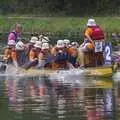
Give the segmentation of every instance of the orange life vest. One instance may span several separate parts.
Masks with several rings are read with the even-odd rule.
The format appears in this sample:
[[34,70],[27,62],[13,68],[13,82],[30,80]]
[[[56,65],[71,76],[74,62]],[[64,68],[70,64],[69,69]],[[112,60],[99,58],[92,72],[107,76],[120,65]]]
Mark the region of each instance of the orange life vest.
[[29,53],[29,60],[32,61],[36,59],[37,57],[38,59],[38,54],[39,54],[35,48],[32,48]]
[[11,48],[5,48],[4,53],[4,57],[3,58],[6,62],[7,64],[10,60],[11,62]]
[[68,49],[68,55],[73,57],[77,57],[78,56],[78,52],[77,49],[71,47],[71,48]]
[[17,61],[17,56],[18,58],[17,54],[17,51],[14,49],[16,48],[12,49],[11,54],[12,61]]

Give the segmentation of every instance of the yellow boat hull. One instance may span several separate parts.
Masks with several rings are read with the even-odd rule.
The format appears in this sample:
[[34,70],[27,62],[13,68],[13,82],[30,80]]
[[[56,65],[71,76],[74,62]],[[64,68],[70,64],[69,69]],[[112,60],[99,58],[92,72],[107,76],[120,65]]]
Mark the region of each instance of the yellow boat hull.
[[[95,68],[90,68],[82,69],[85,76],[91,76],[106,77],[111,77],[112,76],[114,71],[113,71],[112,67],[93,67]],[[45,76],[48,76],[58,72],[59,71],[51,70],[42,70],[34,69],[31,69],[27,70],[23,70],[23,72],[26,76],[29,75],[38,76],[36,75],[40,76],[38,75],[43,76],[41,75]],[[77,70],[80,71],[78,70],[82,70],[78,68]],[[68,71],[70,70],[66,70],[66,72]]]
[[113,75],[113,71],[112,67],[96,67],[94,68],[90,68],[86,70],[86,75],[91,76],[105,77],[109,77]]

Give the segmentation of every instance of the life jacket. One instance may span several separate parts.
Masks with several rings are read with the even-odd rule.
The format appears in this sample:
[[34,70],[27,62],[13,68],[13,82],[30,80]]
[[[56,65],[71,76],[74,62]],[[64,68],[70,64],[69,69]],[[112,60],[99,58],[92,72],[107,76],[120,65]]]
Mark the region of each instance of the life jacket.
[[31,50],[34,46],[32,44],[28,43],[29,44],[26,44],[25,48],[26,60],[29,60],[29,54]]
[[13,33],[15,37],[15,41],[17,44],[18,40],[18,35],[15,31],[11,31],[13,32],[10,32],[10,34]]
[[34,61],[37,57],[38,59],[38,53],[35,48],[32,48],[29,53],[29,61]]
[[12,51],[11,48],[5,48],[4,53],[4,55],[3,60],[8,64],[12,63],[11,52]]
[[92,30],[92,34],[89,36],[93,39],[91,40],[103,40],[105,36],[104,37],[104,33],[102,29],[98,26],[94,26],[89,28],[93,29]]
[[69,48],[68,52],[69,58],[69,62],[74,66],[75,66],[78,55],[78,53],[77,49],[73,48]]
[[61,53],[58,51],[56,55],[54,60],[55,62],[59,62],[68,60],[68,53],[67,52],[63,52]]
[[56,51],[56,55],[54,56],[53,57],[52,69],[61,69],[59,68],[65,69],[67,67],[68,55],[67,51],[63,51],[61,54],[57,48],[56,49],[55,53]]
[[13,48],[11,52],[12,63],[13,61],[17,61],[17,53],[15,48]]
[[77,57],[78,53],[77,49],[75,48],[71,48],[73,47],[69,48],[68,53],[68,55],[73,57]]

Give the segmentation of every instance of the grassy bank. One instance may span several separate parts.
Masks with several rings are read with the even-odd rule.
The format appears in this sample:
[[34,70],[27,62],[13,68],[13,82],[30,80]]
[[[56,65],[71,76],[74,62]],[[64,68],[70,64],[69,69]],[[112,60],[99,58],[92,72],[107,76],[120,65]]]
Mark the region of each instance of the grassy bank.
[[[69,31],[78,32],[78,31],[83,32],[84,28],[86,27],[85,25],[87,21],[88,17],[35,17],[17,16],[10,17],[8,16],[0,16],[0,32],[9,32],[11,28],[15,23],[19,22],[23,24],[24,32],[47,32],[47,31],[55,33],[56,32],[65,32]],[[120,17],[94,17],[99,25],[107,32],[120,32]]]

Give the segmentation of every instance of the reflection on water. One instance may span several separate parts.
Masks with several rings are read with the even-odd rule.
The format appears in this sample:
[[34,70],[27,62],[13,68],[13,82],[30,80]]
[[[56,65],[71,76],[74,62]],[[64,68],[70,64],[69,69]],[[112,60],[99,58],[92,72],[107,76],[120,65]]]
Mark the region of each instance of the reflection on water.
[[70,78],[68,82],[66,82],[62,81],[55,78],[49,78],[44,76],[24,77],[7,76],[7,77],[3,76],[5,77],[0,77],[0,110],[1,120],[56,120],[114,120],[118,118],[118,120],[119,120],[119,117],[115,117],[120,115],[120,87],[119,82],[113,86],[113,82],[111,78],[106,79],[94,78],[79,78],[79,81],[71,80]]

